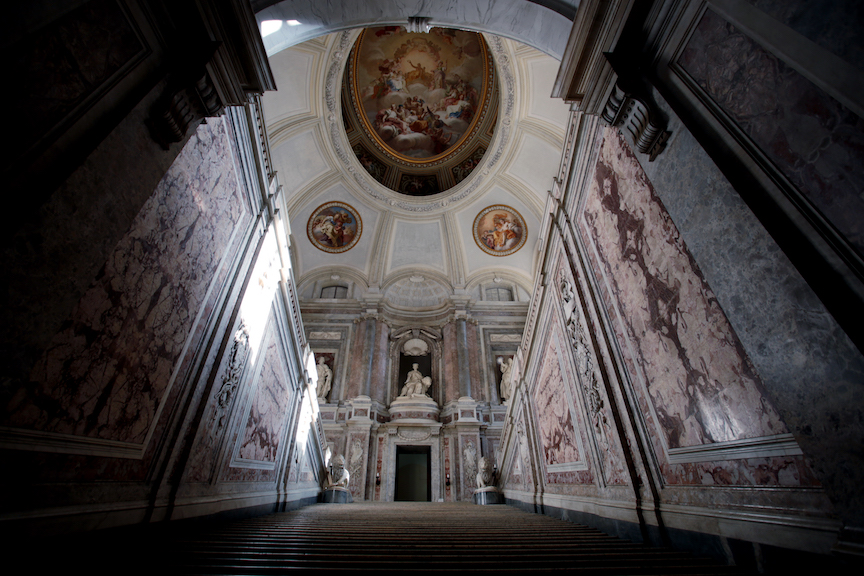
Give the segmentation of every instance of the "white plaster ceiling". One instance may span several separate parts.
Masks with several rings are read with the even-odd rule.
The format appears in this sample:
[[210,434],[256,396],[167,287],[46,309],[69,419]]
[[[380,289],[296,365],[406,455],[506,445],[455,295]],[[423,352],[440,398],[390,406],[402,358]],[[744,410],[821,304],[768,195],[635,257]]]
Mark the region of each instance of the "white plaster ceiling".
[[270,0],[253,0],[259,22],[269,21],[283,23],[278,29],[264,37],[264,44],[269,56],[289,47],[337,31],[389,24],[404,25],[410,17],[421,16],[430,18],[432,26],[450,27],[496,34],[533,47],[558,59],[562,56],[580,0],[438,0],[431,2],[423,0],[287,0],[274,2]]
[[[279,91],[265,94],[263,103],[273,162],[283,189],[283,203],[290,217],[292,251],[295,258],[295,277],[302,296],[311,296],[310,283],[335,277],[353,283],[352,297],[361,298],[369,293],[382,293],[397,307],[435,308],[446,296],[465,293],[494,278],[516,286],[522,299],[529,293],[538,262],[539,228],[547,196],[558,167],[569,113],[567,104],[549,97],[559,61],[533,48],[504,39],[497,43],[496,65],[507,67],[513,92],[509,124],[498,126],[490,151],[494,148],[501,153],[493,161],[488,158],[460,185],[441,194],[422,198],[408,198],[384,188],[370,177],[355,158],[339,153],[345,135],[334,133],[341,120],[327,100],[327,82],[341,82],[341,68],[357,32],[315,38],[272,55],[270,61]],[[363,225],[361,238],[350,251],[330,255],[314,246],[306,236],[306,223],[316,207],[333,200],[347,203],[359,212]],[[497,204],[509,205],[521,214],[529,231],[526,243],[518,252],[501,258],[484,253],[477,245],[470,229],[479,210]],[[497,39],[486,35],[491,47]]]

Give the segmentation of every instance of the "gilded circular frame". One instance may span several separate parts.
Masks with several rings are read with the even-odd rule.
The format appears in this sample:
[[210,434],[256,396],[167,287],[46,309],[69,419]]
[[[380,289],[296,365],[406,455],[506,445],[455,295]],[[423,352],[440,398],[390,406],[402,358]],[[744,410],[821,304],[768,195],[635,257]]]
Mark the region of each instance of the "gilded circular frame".
[[362,235],[362,220],[356,209],[346,203],[335,201],[331,201],[321,205],[313,211],[307,222],[307,235],[310,241],[316,248],[329,253],[340,253],[348,251],[356,245]]
[[527,227],[520,213],[513,208],[505,205],[494,205],[481,210],[475,218],[472,228],[473,237],[479,248],[486,253],[495,256],[505,256],[515,253],[525,244],[527,237]]

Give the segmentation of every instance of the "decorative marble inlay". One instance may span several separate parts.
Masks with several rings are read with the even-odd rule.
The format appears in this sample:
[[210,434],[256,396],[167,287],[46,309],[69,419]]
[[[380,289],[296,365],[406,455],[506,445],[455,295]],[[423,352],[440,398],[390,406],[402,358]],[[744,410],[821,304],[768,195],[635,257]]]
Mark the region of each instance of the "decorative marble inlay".
[[350,475],[349,489],[355,499],[362,500],[364,496],[365,468],[365,458],[366,456],[364,447],[367,443],[367,435],[363,433],[351,433],[349,438],[347,468],[348,468]]
[[291,396],[287,388],[290,377],[281,348],[281,344],[275,325],[275,318],[271,316],[262,365],[257,387],[247,421],[243,438],[237,455],[244,460],[275,462],[278,451],[285,429]]
[[712,292],[630,149],[618,134],[606,129],[594,178],[584,204],[581,233],[599,259],[597,273],[605,278],[627,331],[620,335],[622,347],[633,351],[636,357],[634,380],[644,373],[644,382],[665,441],[667,449],[786,433],[787,429],[764,393],[761,381]]
[[343,335],[339,332],[313,332],[315,331],[309,333],[309,340],[341,340]]
[[825,216],[854,247],[860,255],[864,255],[864,156],[864,120],[711,10],[707,9],[678,61],[717,104],[721,106],[819,212]]
[[180,368],[184,350],[193,350],[201,334],[196,325],[206,313],[205,303],[225,253],[231,248],[236,229],[248,220],[247,202],[239,188],[228,137],[221,118],[214,118],[199,127],[160,182],[73,311],[64,329],[57,333],[30,374],[31,385],[21,390],[6,407],[5,425],[66,434],[143,444],[156,420]]
[[537,371],[539,375],[532,392],[537,412],[537,422],[544,459],[548,471],[554,471],[576,469],[584,469],[582,449],[575,426],[574,409],[563,373],[561,341],[558,336],[559,330],[553,327],[544,347]]

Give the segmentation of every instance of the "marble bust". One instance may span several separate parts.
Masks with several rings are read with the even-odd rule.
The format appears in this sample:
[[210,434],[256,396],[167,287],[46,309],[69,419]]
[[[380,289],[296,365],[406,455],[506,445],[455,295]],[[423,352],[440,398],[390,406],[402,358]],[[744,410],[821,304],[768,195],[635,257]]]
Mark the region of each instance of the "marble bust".
[[424,396],[428,396],[427,392],[431,384],[431,377],[425,376],[418,370],[419,364],[414,363],[411,370],[408,374],[405,382],[398,397]]

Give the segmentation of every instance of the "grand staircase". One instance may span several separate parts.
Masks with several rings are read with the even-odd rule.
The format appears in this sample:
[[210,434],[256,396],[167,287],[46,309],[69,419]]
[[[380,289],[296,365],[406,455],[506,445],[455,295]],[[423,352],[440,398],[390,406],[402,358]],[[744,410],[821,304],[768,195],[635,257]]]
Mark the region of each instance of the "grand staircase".
[[544,572],[564,570],[579,574],[688,574],[741,574],[733,568],[669,549],[653,548],[612,537],[594,529],[505,506],[477,506],[465,503],[394,503],[363,502],[350,504],[318,504],[294,511],[245,520],[221,523],[205,530],[188,531],[175,537],[172,543],[175,571],[187,575],[220,574],[273,574],[294,569],[385,572],[406,571],[410,574],[452,572]]

